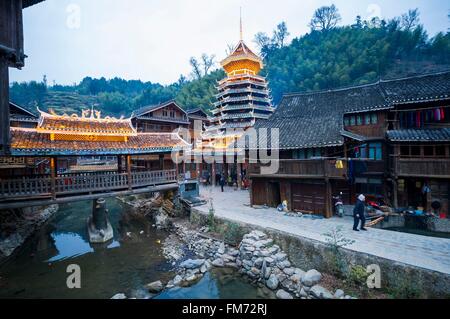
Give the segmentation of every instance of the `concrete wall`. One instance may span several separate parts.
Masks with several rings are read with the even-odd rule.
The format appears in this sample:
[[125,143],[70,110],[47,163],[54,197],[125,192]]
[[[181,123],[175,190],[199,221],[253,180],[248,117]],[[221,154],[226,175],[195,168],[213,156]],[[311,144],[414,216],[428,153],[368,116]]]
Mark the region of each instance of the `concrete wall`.
[[[352,251],[348,249],[342,248],[341,251],[344,257],[354,265],[358,265],[367,266],[371,264],[379,264],[382,274],[382,289],[386,291],[401,290],[417,291],[424,298],[450,298],[450,276],[446,274],[398,262],[364,253]],[[264,228],[249,224],[236,222],[225,218],[215,216],[215,220],[217,224],[222,226],[222,229],[234,229],[233,233],[237,236],[241,237],[234,240],[235,242],[239,242],[243,235],[255,229],[260,230],[268,234],[288,255],[291,262],[296,266],[304,270],[315,269],[325,273],[332,273],[334,268],[334,256],[330,247],[324,243],[307,238],[293,235],[279,230],[268,228]],[[208,215],[193,208],[190,219],[192,223],[200,225],[208,225]]]

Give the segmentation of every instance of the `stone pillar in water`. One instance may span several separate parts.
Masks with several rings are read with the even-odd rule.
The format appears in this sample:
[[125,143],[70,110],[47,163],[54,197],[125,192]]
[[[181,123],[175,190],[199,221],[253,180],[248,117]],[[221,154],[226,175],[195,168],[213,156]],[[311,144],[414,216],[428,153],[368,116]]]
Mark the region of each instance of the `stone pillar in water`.
[[107,214],[106,203],[105,199],[101,198],[93,201],[92,210],[92,216],[88,220],[88,227],[89,239],[91,243],[105,243],[113,238],[113,230],[108,218]]

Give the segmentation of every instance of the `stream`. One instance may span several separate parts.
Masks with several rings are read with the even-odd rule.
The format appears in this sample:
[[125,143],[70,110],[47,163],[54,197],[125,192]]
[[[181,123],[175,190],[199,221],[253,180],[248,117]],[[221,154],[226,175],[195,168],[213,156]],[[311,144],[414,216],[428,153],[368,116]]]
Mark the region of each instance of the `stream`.
[[[107,200],[110,220],[114,230],[114,237],[109,243],[102,245],[91,245],[88,240],[86,222],[91,213],[92,202],[88,201],[77,202],[62,205],[54,217],[34,236],[22,248],[15,256],[0,268],[0,298],[82,298],[107,299],[118,293],[123,293],[132,298],[152,298],[145,288],[146,284],[158,280],[166,282],[175,276],[171,265],[162,254],[161,242],[167,237],[168,233],[154,229],[150,222],[144,218],[130,217],[135,215],[127,214],[129,207],[116,199],[112,198]],[[248,298],[252,299],[264,297],[259,289],[245,281],[236,272],[226,269],[215,270],[207,274],[197,283],[190,287],[169,289],[154,298],[167,299],[189,299],[204,298],[213,299]],[[79,265],[81,270],[81,289],[68,289],[66,282],[68,276],[67,267],[72,264]]]

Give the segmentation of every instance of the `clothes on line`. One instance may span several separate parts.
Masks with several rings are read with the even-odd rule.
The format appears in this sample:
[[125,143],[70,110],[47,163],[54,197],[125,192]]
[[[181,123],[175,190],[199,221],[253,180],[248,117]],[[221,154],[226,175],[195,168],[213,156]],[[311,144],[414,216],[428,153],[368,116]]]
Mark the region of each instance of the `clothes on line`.
[[450,108],[439,107],[441,108],[430,109],[419,111],[403,112],[399,114],[399,120],[401,128],[422,128],[425,124],[432,123],[440,122],[450,119]]

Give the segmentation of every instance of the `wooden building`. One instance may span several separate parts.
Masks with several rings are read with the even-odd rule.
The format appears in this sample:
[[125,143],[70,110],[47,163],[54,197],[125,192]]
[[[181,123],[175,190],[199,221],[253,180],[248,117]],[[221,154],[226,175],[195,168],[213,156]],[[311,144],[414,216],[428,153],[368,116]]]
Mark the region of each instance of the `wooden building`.
[[36,114],[29,110],[10,101],[9,106],[10,126],[13,127],[24,127],[33,128],[37,126],[38,121],[38,117]]
[[391,205],[397,207],[423,207],[429,211],[432,201],[439,201],[444,212],[448,212],[450,173],[449,135],[450,125],[450,72],[445,72],[402,79],[383,81],[367,85],[310,93],[286,94],[270,120],[256,122],[255,128],[279,128],[279,172],[269,175],[261,174],[261,164],[250,164],[249,171],[251,182],[251,203],[275,206],[287,199],[289,209],[309,212],[332,217],[332,196],[342,192],[345,205],[353,203],[358,194],[363,193],[372,198],[381,197]]
[[22,68],[25,64],[25,60],[26,56],[24,50],[23,24],[22,11],[23,9],[43,1],[44,0],[2,0],[0,3],[0,155],[9,153],[10,132],[9,107],[9,67]]
[[138,132],[172,132],[179,128],[189,128],[190,122],[187,112],[182,109],[174,100],[171,100],[161,104],[142,107],[134,112],[132,118],[132,122]]

